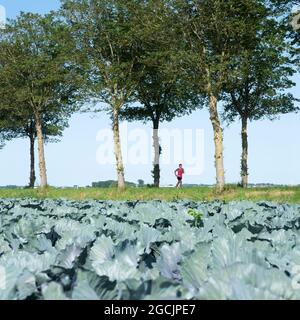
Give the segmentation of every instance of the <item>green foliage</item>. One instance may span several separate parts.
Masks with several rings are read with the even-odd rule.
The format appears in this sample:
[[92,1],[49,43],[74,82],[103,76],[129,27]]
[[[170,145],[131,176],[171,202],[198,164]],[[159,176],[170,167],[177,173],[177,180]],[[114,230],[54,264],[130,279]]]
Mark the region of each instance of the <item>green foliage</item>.
[[176,117],[191,113],[192,111],[201,106],[198,94],[189,78],[184,70],[179,70],[180,65],[178,64],[176,53],[181,42],[174,27],[174,13],[169,5],[169,1],[163,0],[158,1],[145,1],[139,5],[135,6],[134,10],[138,20],[133,20],[133,27],[136,31],[136,35],[140,40],[141,53],[139,59],[143,72],[135,91],[136,98],[139,104],[135,105],[129,105],[121,114],[122,118],[131,121],[138,120],[145,121],[152,121],[154,129],[158,129],[160,122],[173,120]]
[[199,94],[203,94],[207,97],[212,94],[219,99],[230,76],[230,71],[229,67],[239,56],[241,52],[251,44],[251,37],[256,31],[256,27],[259,21],[263,7],[260,2],[252,0],[236,1],[238,0],[222,1],[218,0],[190,1],[180,1],[175,1],[177,10],[178,31],[184,40],[184,44],[178,54],[178,58],[183,62],[183,67],[189,70],[190,80],[195,82],[198,86]]
[[[61,200],[10,199],[0,201],[1,218],[0,249],[1,276],[5,273],[5,286],[0,286],[0,299],[84,300],[89,299],[139,300],[144,299],[264,299],[300,299],[299,292],[293,286],[298,276],[299,255],[298,242],[300,205],[280,205],[270,202],[233,202],[225,204],[219,201],[210,203],[184,201],[171,203],[158,201],[148,202],[130,202],[96,201],[80,202]],[[202,215],[203,228],[195,228],[190,225],[190,215],[186,214],[187,207]]]
[[[93,188],[112,188],[117,186],[118,185],[117,181],[109,180],[107,181],[105,181],[93,182],[92,185]],[[134,187],[136,186],[135,183],[130,182],[126,182],[126,186],[129,187]]]
[[[120,109],[123,105],[132,101],[133,95],[139,76],[140,71],[137,59],[139,55],[139,41],[135,36],[131,24],[134,14],[130,6],[134,6],[135,1],[109,0],[98,1],[68,0],[62,0],[62,7],[60,12],[70,27],[70,33],[75,44],[76,50],[73,58],[85,75],[85,85],[83,88],[87,100],[94,100],[103,102],[109,106],[108,112],[112,112],[115,109]],[[95,112],[99,109],[92,108]]]
[[191,209],[188,209],[187,213],[194,218],[194,223],[192,224],[196,227],[199,227],[201,223],[203,216],[203,214],[202,213],[190,208]]
[[[66,28],[53,13],[44,16],[28,13],[22,13],[16,20],[12,20],[1,33],[1,95],[3,98],[1,104],[5,106],[8,112],[12,107],[12,115],[20,118],[20,121],[28,122],[28,119],[35,118],[35,114],[38,113],[42,119],[45,125],[49,122],[50,127],[64,118],[69,116],[75,109],[78,97],[77,92],[79,80],[74,68],[68,66],[67,52],[72,49]],[[23,104],[23,108],[19,107]]]
[[264,118],[275,119],[280,115],[299,110],[295,105],[296,99],[291,93],[287,93],[287,90],[295,86],[291,78],[297,71],[297,60],[299,63],[299,59],[294,54],[294,47],[291,43],[292,36],[286,20],[286,14],[291,6],[291,1],[286,4],[282,4],[281,9],[277,4],[262,7],[262,13],[260,18],[253,26],[255,32],[251,37],[251,44],[240,52],[239,56],[236,60],[230,67],[231,73],[231,77],[228,81],[223,99],[225,103],[224,112],[224,118],[229,121],[233,121],[237,117],[251,121]]
[[125,200],[136,201],[153,200],[176,201],[182,200],[201,201],[212,201],[216,200],[225,201],[244,200],[261,201],[265,200],[283,203],[300,204],[300,187],[258,187],[246,189],[240,188],[236,186],[226,186],[223,193],[217,193],[213,187],[193,187],[178,189],[173,187],[163,188],[156,188],[152,185],[147,185],[146,188],[127,188],[123,191],[120,191],[116,188],[56,188],[50,187],[44,190],[39,189],[27,190],[16,186],[0,188],[0,198],[26,198],[43,199],[47,198],[56,199],[89,200],[114,200],[118,201]]

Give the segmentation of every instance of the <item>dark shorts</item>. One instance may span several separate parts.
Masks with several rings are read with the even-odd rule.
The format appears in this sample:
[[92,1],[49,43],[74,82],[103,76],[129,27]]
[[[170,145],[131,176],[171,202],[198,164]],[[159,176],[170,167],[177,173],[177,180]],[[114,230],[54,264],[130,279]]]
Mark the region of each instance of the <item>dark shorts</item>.
[[178,182],[179,181],[182,181],[182,177],[177,177]]

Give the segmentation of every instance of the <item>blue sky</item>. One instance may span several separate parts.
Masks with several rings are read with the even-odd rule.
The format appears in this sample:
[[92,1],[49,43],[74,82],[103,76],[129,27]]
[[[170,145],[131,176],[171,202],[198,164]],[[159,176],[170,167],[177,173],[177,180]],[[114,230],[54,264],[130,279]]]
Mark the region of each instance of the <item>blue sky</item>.
[[[49,184],[57,186],[90,185],[92,181],[116,179],[114,164],[101,165],[97,160],[97,153],[103,144],[97,140],[97,135],[100,130],[109,129],[110,123],[108,116],[103,112],[96,116],[87,114],[77,114],[72,117],[69,128],[65,130],[64,135],[59,143],[46,145],[46,156]],[[257,183],[300,184],[300,146],[299,142],[300,132],[300,114],[289,114],[273,122],[267,120],[250,123],[249,128],[249,162],[250,182]],[[199,128],[204,135],[203,146],[201,150],[201,163],[203,167],[199,174],[186,174],[185,183],[215,183],[214,156],[213,135],[208,113],[205,109],[196,111],[191,115],[176,119],[170,123],[163,124],[162,127],[168,129],[178,129],[181,133],[185,129],[192,129],[194,135]],[[29,141],[20,139],[8,142],[4,149],[0,151],[0,185],[24,185],[28,183],[29,173]],[[226,178],[227,182],[239,182],[241,145],[240,138],[240,123],[236,122],[224,130],[225,162]],[[7,18],[13,18],[21,11],[27,11],[43,13],[59,7],[59,1],[53,0],[47,2],[35,0],[0,0],[0,4],[6,8]],[[135,182],[139,179],[151,183],[151,156],[147,164],[136,164],[128,163],[125,168],[126,180]],[[173,172],[180,159],[180,154],[178,159],[173,159],[162,166],[162,185],[174,183],[174,177]],[[128,131],[133,134],[133,130],[143,130],[150,140],[151,134],[151,124],[128,123]],[[299,92],[300,74],[293,79],[298,84],[292,91],[295,95]],[[142,154],[151,149],[150,142],[144,145]],[[177,140],[170,150],[175,150],[178,146]],[[109,152],[112,156],[113,149],[109,148]],[[36,166],[38,174],[38,163]],[[124,141],[124,133],[122,137]]]

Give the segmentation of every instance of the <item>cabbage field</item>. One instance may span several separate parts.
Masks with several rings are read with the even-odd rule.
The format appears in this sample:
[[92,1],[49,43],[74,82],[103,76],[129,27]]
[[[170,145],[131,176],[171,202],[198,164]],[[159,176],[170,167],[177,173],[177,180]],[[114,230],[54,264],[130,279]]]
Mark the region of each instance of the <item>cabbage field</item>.
[[187,201],[169,202],[157,201],[141,202],[92,201],[42,200],[19,199],[21,200],[0,200],[0,299],[102,299],[136,299],[300,299],[300,206],[260,202],[193,202]]

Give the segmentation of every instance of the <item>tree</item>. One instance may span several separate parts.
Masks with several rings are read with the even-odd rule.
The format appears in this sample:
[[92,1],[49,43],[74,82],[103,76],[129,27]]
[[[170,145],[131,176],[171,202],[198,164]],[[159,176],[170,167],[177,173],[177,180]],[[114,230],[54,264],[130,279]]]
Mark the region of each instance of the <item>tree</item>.
[[134,20],[136,32],[134,33],[139,37],[143,54],[140,58],[140,63],[144,71],[142,76],[139,81],[135,91],[136,98],[139,103],[138,105],[131,105],[124,109],[121,113],[122,118],[130,121],[140,120],[145,122],[152,121],[154,155],[153,170],[154,186],[159,188],[160,180],[160,155],[162,150],[159,141],[159,127],[161,122],[166,121],[171,121],[175,118],[189,113],[200,105],[200,101],[186,74],[186,72],[178,69],[178,63],[175,56],[177,48],[180,44],[174,28],[172,28],[174,22],[171,9],[168,5],[169,1],[162,0],[158,1],[144,1],[141,6],[136,7],[135,16],[139,18]]
[[223,158],[223,131],[217,103],[220,101],[230,74],[230,65],[235,58],[243,49],[249,45],[249,40],[256,31],[256,26],[264,7],[258,1],[250,0],[231,0],[227,1],[217,0],[190,1],[180,0],[175,0],[177,19],[179,25],[181,25],[178,34],[182,36],[186,44],[182,59],[185,64],[185,68],[190,68],[194,80],[198,85],[199,94],[205,94],[210,115],[210,119],[214,133],[215,155],[216,181],[217,191],[223,191],[225,183],[225,178]]
[[274,56],[278,52],[264,52],[265,56],[258,51],[256,56],[249,57],[245,64],[244,74],[234,83],[234,87],[228,90],[225,100],[225,104],[224,115],[225,119],[231,122],[238,116],[241,121],[242,152],[241,161],[241,184],[245,189],[248,185],[248,122],[265,118],[274,119],[277,115],[296,111],[298,109],[294,104],[295,99],[292,94],[282,92],[281,91],[294,85],[288,78],[289,74],[294,72],[288,67],[278,64],[279,61]]
[[126,105],[134,100],[133,95],[137,85],[141,71],[138,61],[140,51],[139,44],[139,40],[135,35],[131,23],[134,13],[132,9],[139,2],[132,0],[100,0],[96,1],[88,0],[63,0],[61,12],[72,29],[72,35],[80,54],[79,62],[86,71],[86,79],[87,81],[86,92],[94,101],[104,103],[108,108],[98,105],[94,108],[88,109],[97,112],[103,110],[107,110],[111,118],[114,141],[114,149],[116,164],[118,183],[118,187],[121,189],[125,188],[124,168],[120,141],[119,122],[120,112]]
[[144,180],[140,179],[138,179],[138,187],[144,187],[145,185]]
[[[241,185],[246,188],[248,185],[248,122],[265,118],[273,119],[282,114],[293,112],[298,110],[294,103],[296,100],[292,94],[285,91],[295,85],[291,80],[291,76],[296,73],[296,66],[297,60],[294,59],[293,54],[294,49],[289,39],[288,25],[276,16],[275,10],[278,11],[277,5],[275,9],[271,7],[266,7],[265,16],[260,24],[254,38],[251,41],[251,46],[241,54],[232,66],[231,71],[231,76],[224,98],[225,105],[224,112],[224,117],[227,121],[232,122],[239,116],[242,126],[241,130],[242,144],[241,169]],[[283,7],[284,11],[280,13],[280,17],[283,17],[283,12],[290,12]]]
[[199,102],[189,89],[188,85],[178,79],[168,79],[168,76],[163,74],[158,66],[157,68],[145,68],[145,74],[140,81],[136,90],[137,98],[140,104],[136,105],[132,105],[125,108],[121,114],[122,118],[131,121],[140,120],[145,122],[150,121],[152,122],[154,155],[153,170],[154,186],[159,188],[160,180],[160,157],[162,150],[159,141],[159,127],[161,122],[166,121],[170,122],[176,117],[188,114],[198,106]]
[[[30,108],[23,108],[24,104],[17,106],[13,95],[7,94],[2,96],[1,106],[2,114],[0,117],[0,126],[2,129],[3,140],[9,140],[17,138],[24,138],[29,139],[30,145],[30,174],[28,188],[34,188],[36,179],[35,166],[35,143],[37,135],[34,117],[30,113]],[[61,137],[64,129],[68,126],[68,122],[64,119],[57,118],[56,114],[49,114],[51,115],[43,114],[43,134],[45,143],[50,142],[57,142],[59,137]],[[20,109],[23,112],[20,114]],[[15,106],[12,108],[8,106]],[[6,133],[4,139],[4,132]]]
[[[13,119],[19,119],[23,124],[27,122],[31,138],[36,134],[38,146],[40,177],[40,185],[43,189],[47,185],[46,163],[44,149],[44,135],[52,121],[60,121],[64,123],[77,108],[79,96],[80,75],[68,60],[68,55],[72,49],[68,31],[65,25],[52,13],[43,16],[29,13],[22,13],[17,19],[9,22],[1,33],[1,62],[0,89],[1,97],[6,104],[9,114],[13,115]],[[23,131],[24,126],[17,127]]]

